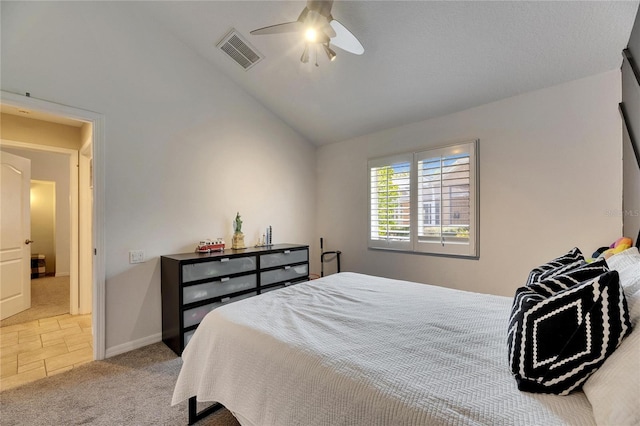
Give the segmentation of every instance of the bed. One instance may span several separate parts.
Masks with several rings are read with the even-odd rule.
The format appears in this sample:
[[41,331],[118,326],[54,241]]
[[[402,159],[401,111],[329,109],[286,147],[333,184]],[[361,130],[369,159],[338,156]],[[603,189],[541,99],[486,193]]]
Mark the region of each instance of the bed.
[[200,401],[217,401],[230,410],[243,425],[468,425],[557,425],[561,424],[596,425],[593,408],[584,392],[578,391],[565,396],[520,392],[508,368],[506,337],[512,299],[354,273],[340,273],[283,289],[216,309],[204,319],[183,354],[184,363],[174,391],[173,404],[195,397]]

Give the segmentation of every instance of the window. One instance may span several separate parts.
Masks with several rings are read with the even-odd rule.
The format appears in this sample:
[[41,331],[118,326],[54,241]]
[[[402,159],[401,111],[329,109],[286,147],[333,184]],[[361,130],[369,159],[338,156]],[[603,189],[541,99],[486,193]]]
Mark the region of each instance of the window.
[[370,185],[370,227],[371,231],[370,242],[375,240],[377,248],[411,249],[411,205],[410,201],[411,187],[412,153],[369,161]]
[[370,227],[369,248],[404,250],[433,254],[478,257],[478,192],[477,141],[417,152],[369,160],[369,221]]

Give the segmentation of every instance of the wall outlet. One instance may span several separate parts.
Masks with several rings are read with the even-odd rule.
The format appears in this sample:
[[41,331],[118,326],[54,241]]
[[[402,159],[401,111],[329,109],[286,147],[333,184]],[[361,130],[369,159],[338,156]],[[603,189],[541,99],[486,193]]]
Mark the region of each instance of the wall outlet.
[[131,250],[133,251],[129,251],[129,260],[130,264],[142,263],[145,262],[145,255],[144,250]]

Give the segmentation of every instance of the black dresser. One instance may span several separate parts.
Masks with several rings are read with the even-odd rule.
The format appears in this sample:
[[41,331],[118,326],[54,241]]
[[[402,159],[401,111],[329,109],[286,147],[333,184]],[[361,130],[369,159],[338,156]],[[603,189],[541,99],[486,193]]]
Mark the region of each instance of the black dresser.
[[237,250],[228,249],[222,252],[215,252],[208,254],[190,253],[161,256],[162,326],[162,341],[177,354],[181,355],[198,325],[207,313],[220,306],[276,289],[309,280],[309,262],[308,245],[279,244],[270,246]]

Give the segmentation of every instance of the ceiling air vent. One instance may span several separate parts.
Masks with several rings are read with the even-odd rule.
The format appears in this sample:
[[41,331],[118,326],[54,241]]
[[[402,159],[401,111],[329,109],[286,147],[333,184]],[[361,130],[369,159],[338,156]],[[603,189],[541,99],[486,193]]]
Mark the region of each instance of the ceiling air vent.
[[247,70],[263,59],[263,56],[252,46],[233,28],[222,40],[217,46],[223,51],[244,69]]

